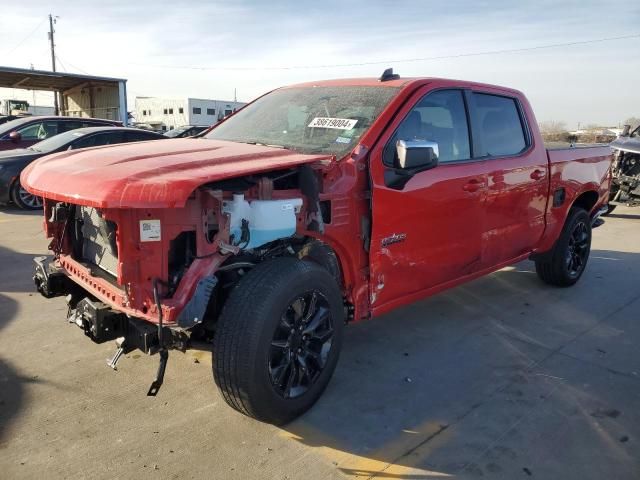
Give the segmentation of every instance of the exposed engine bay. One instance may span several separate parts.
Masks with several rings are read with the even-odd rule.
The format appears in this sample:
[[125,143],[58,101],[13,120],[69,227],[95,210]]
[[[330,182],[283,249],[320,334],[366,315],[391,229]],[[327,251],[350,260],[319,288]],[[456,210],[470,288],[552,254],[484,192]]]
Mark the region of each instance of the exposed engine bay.
[[[297,168],[219,181],[204,185],[195,191],[183,208],[161,209],[105,209],[46,200],[47,235],[51,238],[50,248],[55,254],[56,266],[75,282],[68,282],[70,319],[81,326],[95,341],[107,341],[122,333],[115,325],[105,329],[83,320],[89,310],[102,309],[109,312],[113,306],[123,315],[179,328],[183,333],[174,348],[186,349],[188,340],[195,338],[207,341],[214,335],[216,319],[229,291],[250,268],[266,260],[281,256],[307,257],[325,267],[341,283],[338,261],[332,250],[312,235],[320,235],[331,220],[330,205],[321,205],[319,172],[307,164]],[[144,349],[152,353],[151,343],[145,342]],[[44,272],[42,277],[50,277],[52,272]],[[85,298],[93,304],[87,308]]]

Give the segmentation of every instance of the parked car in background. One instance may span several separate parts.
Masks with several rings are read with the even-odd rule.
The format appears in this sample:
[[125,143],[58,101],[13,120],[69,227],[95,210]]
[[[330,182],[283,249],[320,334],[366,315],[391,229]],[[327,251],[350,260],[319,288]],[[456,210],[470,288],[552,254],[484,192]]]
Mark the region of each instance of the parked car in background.
[[109,126],[121,126],[122,122],[103,119],[86,118],[53,116],[26,116],[5,123],[0,126],[0,150],[6,150],[27,147],[43,140],[68,131],[86,127]]
[[27,165],[43,156],[53,153],[68,150],[132,142],[165,139],[161,134],[136,129],[110,126],[112,127],[94,127],[75,129],[52,137],[35,144],[28,148],[0,151],[0,203],[7,203],[12,202],[22,209],[37,209],[42,207],[42,198],[30,194],[21,187],[19,177],[21,172]]
[[209,126],[199,126],[188,125],[184,126],[181,126],[169,131],[164,132],[164,136],[171,138],[183,138],[196,136],[198,134],[209,128]]

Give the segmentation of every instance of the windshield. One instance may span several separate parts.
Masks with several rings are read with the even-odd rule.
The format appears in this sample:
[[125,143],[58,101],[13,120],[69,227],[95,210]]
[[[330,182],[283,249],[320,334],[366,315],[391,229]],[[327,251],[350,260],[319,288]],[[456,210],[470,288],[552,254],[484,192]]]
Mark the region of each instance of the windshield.
[[238,112],[203,137],[205,138],[238,142],[280,146],[303,153],[325,153],[342,157],[355,146],[360,138],[400,89],[393,87],[367,87],[363,86],[321,87],[297,87],[280,89],[266,95]]
[[182,134],[191,128],[191,126],[181,126],[163,133],[164,136],[169,137],[171,138],[176,137]]
[[72,130],[54,136],[39,142],[29,147],[30,149],[42,152],[51,152],[65,146],[74,140],[87,134],[87,132]]
[[22,127],[33,117],[29,117],[26,119],[22,117],[3,123],[0,127],[0,137],[2,137],[9,133]]

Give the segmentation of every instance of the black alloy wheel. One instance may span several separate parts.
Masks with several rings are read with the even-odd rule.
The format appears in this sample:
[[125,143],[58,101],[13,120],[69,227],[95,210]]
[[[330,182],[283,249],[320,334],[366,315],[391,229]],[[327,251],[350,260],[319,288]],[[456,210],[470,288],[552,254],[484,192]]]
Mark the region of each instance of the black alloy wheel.
[[589,253],[590,243],[590,234],[589,229],[584,221],[579,221],[574,226],[569,238],[567,253],[565,259],[569,276],[573,278],[579,277],[585,267]]
[[289,257],[278,257],[258,264],[242,277],[230,292],[218,319],[214,341],[213,366],[214,379],[228,405],[246,415],[264,422],[281,425],[290,421],[307,411],[320,397],[327,386],[337,364],[341,347],[345,322],[345,307],[342,292],[334,276],[326,269],[315,262]]
[[590,252],[592,235],[591,218],[588,212],[581,208],[575,207],[570,209],[564,227],[552,249],[542,254],[537,254],[534,258],[537,273],[541,280],[551,285],[562,287],[569,287],[577,282],[585,270]]
[[294,299],[287,307],[281,317],[272,339],[268,362],[269,373],[272,384],[278,393],[285,398],[296,398],[305,393],[317,380],[325,367],[331,347],[334,331],[330,308],[327,299],[318,291],[311,291]]

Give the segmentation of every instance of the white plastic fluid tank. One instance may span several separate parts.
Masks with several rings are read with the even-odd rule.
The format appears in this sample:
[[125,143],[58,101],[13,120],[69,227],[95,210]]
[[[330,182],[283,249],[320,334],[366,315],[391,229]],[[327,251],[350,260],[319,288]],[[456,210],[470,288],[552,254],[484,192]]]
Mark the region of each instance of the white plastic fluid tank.
[[224,203],[223,212],[230,215],[230,232],[234,237],[233,244],[239,245],[242,232],[242,219],[248,221],[249,231],[249,243],[240,247],[249,249],[255,248],[275,240],[288,237],[294,234],[296,229],[296,215],[303,203],[301,198],[295,198],[280,200],[255,200],[247,203],[242,194],[234,194],[233,201]]
[[302,202],[302,198],[295,198],[283,200],[257,200],[250,202],[251,214],[251,218],[249,222],[250,240],[249,244],[246,248],[254,248],[274,240],[291,236],[295,233],[296,225],[296,214],[300,209]]

